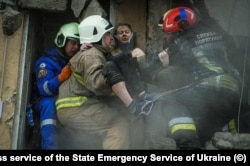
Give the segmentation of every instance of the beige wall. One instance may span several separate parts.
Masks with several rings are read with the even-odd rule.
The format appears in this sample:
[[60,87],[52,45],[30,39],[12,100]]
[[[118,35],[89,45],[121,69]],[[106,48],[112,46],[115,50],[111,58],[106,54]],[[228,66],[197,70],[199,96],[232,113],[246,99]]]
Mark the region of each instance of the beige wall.
[[[10,149],[11,145],[12,131],[12,127],[14,115],[15,105],[15,99],[17,87],[18,74],[20,54],[22,35],[22,26],[11,36],[7,37],[7,36],[3,34],[2,23],[2,18],[3,14],[1,12],[0,19],[0,25],[1,29],[0,32],[0,88],[3,87],[0,90],[0,97],[2,97],[3,105],[3,109],[2,116],[0,120],[0,149]],[[1,83],[3,83],[3,84],[1,87]]]
[[145,0],[126,0],[121,4],[116,6],[116,18],[115,22],[118,23],[122,23],[120,22],[132,24],[131,25],[132,27],[134,32],[135,32],[137,39],[137,46],[142,49],[145,50],[146,42],[146,11],[147,3],[145,3]]

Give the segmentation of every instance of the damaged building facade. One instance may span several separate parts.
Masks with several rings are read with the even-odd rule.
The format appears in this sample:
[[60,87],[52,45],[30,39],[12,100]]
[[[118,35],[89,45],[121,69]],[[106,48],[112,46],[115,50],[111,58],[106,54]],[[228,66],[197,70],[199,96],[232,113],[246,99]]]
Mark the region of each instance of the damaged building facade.
[[[54,38],[59,27],[66,22],[73,21],[79,22],[87,16],[95,14],[107,16],[114,25],[120,22],[126,22],[131,24],[137,36],[137,45],[141,48],[149,55],[157,52],[162,49],[161,32],[157,25],[159,20],[166,11],[172,7],[179,6],[189,6],[196,7],[204,18],[208,15],[216,19],[223,29],[232,35],[236,43],[237,48],[241,51],[232,61],[237,67],[244,77],[244,84],[250,85],[249,72],[249,55],[248,47],[250,18],[249,9],[250,0],[147,0],[49,0],[0,0],[0,23],[1,27],[0,36],[0,116],[0,149],[29,149],[27,138],[27,131],[26,108],[30,94],[32,93],[31,84],[31,74],[34,68],[34,61],[46,50],[53,44]],[[237,140],[231,135],[222,135],[219,133],[215,135],[215,140],[222,140],[224,136],[226,141]],[[250,141],[249,135],[241,134],[238,140]],[[141,149],[141,143],[135,143],[135,148]],[[231,147],[243,148],[231,142]],[[244,149],[250,146],[244,144]],[[244,92],[248,94],[247,88]]]

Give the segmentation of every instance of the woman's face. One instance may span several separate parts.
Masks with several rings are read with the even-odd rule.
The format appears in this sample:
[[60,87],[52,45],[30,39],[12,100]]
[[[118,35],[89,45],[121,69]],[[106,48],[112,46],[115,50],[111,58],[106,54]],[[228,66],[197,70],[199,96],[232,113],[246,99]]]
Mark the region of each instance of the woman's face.
[[119,41],[124,44],[128,44],[129,43],[131,38],[133,34],[131,30],[130,30],[128,26],[124,25],[122,25],[118,27],[116,31],[116,34]]

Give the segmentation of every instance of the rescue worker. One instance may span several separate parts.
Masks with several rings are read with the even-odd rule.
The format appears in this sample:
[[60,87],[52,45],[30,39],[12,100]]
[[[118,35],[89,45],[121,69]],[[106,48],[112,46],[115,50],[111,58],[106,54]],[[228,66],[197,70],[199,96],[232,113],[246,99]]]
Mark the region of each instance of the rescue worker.
[[[140,81],[139,65],[145,62],[146,61],[141,59],[145,59],[145,54],[141,49],[137,48],[136,47],[136,41],[134,33],[130,24],[126,23],[120,23],[116,26],[115,31],[114,38],[115,42],[114,43],[115,45],[113,50],[112,51],[112,55],[118,57],[114,58],[110,58],[109,60],[113,60],[116,64],[112,64],[113,65],[117,65],[117,66],[124,78],[130,95],[137,99],[148,100],[152,100],[152,98],[156,95],[154,94],[150,94],[145,91],[144,83],[141,79]],[[80,50],[84,51],[94,46],[90,43],[83,43]],[[131,56],[130,52],[133,51],[135,57],[131,57]],[[108,64],[107,66],[106,64],[106,70],[107,68]],[[112,62],[107,63],[111,64]],[[142,60],[142,62],[139,61]],[[129,63],[132,62],[131,64]],[[130,73],[135,73],[133,74]]]
[[[63,126],[73,129],[77,129],[83,132],[86,131],[96,134],[102,138],[102,143],[103,149],[130,149],[130,124],[128,119],[123,115],[127,115],[127,110],[125,113],[118,107],[113,107],[113,101],[117,101],[120,106],[122,101],[136,117],[142,114],[148,114],[145,110],[147,107],[148,101],[136,102],[132,99],[127,90],[124,79],[116,67],[113,63],[104,69],[105,66],[107,66],[109,58],[112,58],[111,52],[114,47],[114,39],[110,31],[113,29],[112,24],[106,19],[99,15],[93,15],[83,19],[79,26],[80,44],[89,43],[93,46],[88,49],[81,51],[70,60],[72,74],[67,81],[62,84],[59,89],[59,95],[56,104],[58,117]],[[132,51],[132,56],[137,53],[136,51]],[[107,81],[104,77],[103,72],[107,77]],[[114,100],[118,97],[122,100]],[[113,92],[118,95],[114,96]]]
[[172,41],[173,37],[174,39],[178,33],[174,32],[167,35],[166,34],[163,38],[164,43],[163,46],[163,50],[160,52],[152,55],[147,59],[147,63],[140,70],[141,79],[145,81],[147,83],[147,87],[148,91],[152,91],[159,92],[171,90],[179,88],[189,84],[189,79],[188,75],[184,69],[180,66],[175,65],[167,53],[168,51],[168,46]]
[[79,50],[79,42],[78,23],[70,22],[61,26],[54,40],[55,45],[37,60],[35,64],[35,70],[36,82],[39,95],[39,100],[35,104],[34,110],[40,114],[40,131],[42,139],[41,142],[41,148],[45,150],[54,149],[58,149],[57,139],[57,135],[56,124],[57,120],[55,103],[55,99],[58,94],[58,90],[60,85],[70,76],[71,72],[68,63],[70,58],[72,58]]
[[227,35],[219,29],[215,29],[204,21],[197,18],[196,13],[191,9],[187,7],[176,7],[165,13],[163,19],[162,27],[165,37],[174,33],[174,37],[166,50],[173,64],[182,67],[187,72],[191,82],[188,86],[163,94],[164,99],[155,102],[161,102],[158,106],[167,122],[172,136],[176,142],[178,148],[191,149],[204,148],[206,141],[210,140],[213,135],[216,131],[220,131],[223,126],[230,120],[237,115],[237,109],[239,104],[240,86],[240,80],[235,68],[228,63],[226,50],[227,46]]

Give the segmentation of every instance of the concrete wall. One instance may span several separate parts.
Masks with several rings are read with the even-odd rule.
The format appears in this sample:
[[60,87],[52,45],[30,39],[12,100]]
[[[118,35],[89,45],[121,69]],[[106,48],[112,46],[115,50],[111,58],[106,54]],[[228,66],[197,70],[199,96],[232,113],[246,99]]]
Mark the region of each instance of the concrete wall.
[[132,27],[134,32],[135,32],[137,40],[137,46],[142,49],[145,50],[146,46],[146,23],[147,11],[146,13],[147,8],[147,4],[145,0],[125,0],[124,2],[119,5],[116,5],[115,8],[116,12],[114,24],[116,24],[114,26],[118,23],[127,23],[131,24]]
[[249,17],[249,5],[250,1],[248,0],[218,0],[205,0],[205,3],[208,9],[209,9],[209,13],[214,19],[218,20],[219,24],[228,32],[232,35],[235,36],[244,36],[248,35],[249,29],[250,18]]
[[18,75],[20,56],[20,52],[22,44],[22,37],[23,25],[11,36],[7,36],[3,34],[2,23],[2,19],[3,13],[0,13],[0,24],[1,28],[0,33],[0,82],[1,80],[0,87],[0,96],[3,103],[3,109],[2,116],[0,120],[0,149],[10,149],[11,143],[13,121],[15,109],[15,102],[17,89],[18,85],[18,81],[19,75]]
[[162,0],[149,0],[148,11],[147,30],[147,53],[150,55],[159,51],[162,50],[163,45],[162,38],[162,31],[159,27],[158,25],[159,21],[165,12],[170,9],[170,5],[171,5],[170,1]]

